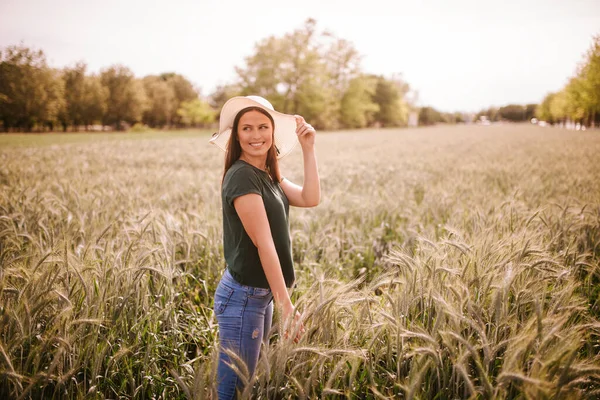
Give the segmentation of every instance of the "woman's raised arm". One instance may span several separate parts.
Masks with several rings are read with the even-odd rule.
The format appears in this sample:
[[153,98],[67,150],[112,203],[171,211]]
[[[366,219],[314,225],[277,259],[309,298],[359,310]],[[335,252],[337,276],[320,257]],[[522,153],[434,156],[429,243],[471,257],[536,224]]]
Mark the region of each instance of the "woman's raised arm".
[[304,175],[304,181],[302,186],[297,185],[284,178],[280,184],[289,201],[290,205],[298,207],[313,207],[319,204],[321,192],[320,189],[320,180],[318,170],[316,157],[315,142],[316,131],[310,124],[306,123],[303,117],[296,115],[296,122],[297,126],[296,133],[302,148],[303,155]]

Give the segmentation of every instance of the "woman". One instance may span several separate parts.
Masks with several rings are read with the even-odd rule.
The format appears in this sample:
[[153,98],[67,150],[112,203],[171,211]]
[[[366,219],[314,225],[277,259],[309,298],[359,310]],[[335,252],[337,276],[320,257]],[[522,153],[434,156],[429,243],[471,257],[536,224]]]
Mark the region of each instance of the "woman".
[[[222,107],[219,132],[210,141],[226,151],[222,190],[224,253],[226,262],[226,269],[215,293],[214,309],[219,326],[220,348],[217,374],[219,399],[229,399],[244,388],[241,378],[230,366],[234,363],[226,350],[231,351],[240,357],[247,367],[248,377],[253,375],[258,361],[261,342],[267,343],[272,320],[273,299],[285,322],[296,324],[295,332],[303,332],[299,314],[295,309],[288,292],[295,280],[289,230],[289,206],[314,207],[320,202],[320,187],[315,150],[315,129],[301,117],[277,113],[266,99],[257,96],[233,97]],[[301,145],[304,163],[304,185],[299,186],[282,177],[277,160],[288,154],[298,141]]]

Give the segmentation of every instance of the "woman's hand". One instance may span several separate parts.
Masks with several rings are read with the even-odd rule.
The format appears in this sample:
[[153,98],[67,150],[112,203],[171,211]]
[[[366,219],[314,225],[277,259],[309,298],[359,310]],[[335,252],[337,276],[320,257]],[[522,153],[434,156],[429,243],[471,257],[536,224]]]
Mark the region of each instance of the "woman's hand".
[[315,143],[316,130],[311,125],[307,123],[302,116],[295,115],[297,128],[296,129],[296,133],[303,150],[312,148]]
[[283,336],[286,340],[290,338],[290,334],[295,335],[293,339],[295,343],[298,343],[301,337],[305,332],[304,326],[301,320],[302,318],[301,314],[298,312],[290,302],[287,306],[284,306],[282,311],[283,327]]

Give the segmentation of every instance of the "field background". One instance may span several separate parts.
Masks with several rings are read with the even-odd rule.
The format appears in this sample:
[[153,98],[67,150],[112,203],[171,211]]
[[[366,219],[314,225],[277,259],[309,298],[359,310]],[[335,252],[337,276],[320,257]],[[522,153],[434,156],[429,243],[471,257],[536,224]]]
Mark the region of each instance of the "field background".
[[[264,350],[250,396],[260,398],[554,398],[595,398],[600,395],[600,263],[600,136],[598,131],[570,131],[524,125],[493,125],[350,131],[318,134],[317,147],[323,197],[317,209],[292,209],[291,228],[298,283],[293,298],[304,315],[307,333],[297,345],[279,338],[275,327],[270,347]],[[141,134],[5,135],[0,138],[0,398],[212,398],[217,330],[211,299],[223,268],[220,187],[223,153],[208,144],[209,133],[190,132]],[[302,175],[300,148],[281,162],[283,175],[301,184]]]

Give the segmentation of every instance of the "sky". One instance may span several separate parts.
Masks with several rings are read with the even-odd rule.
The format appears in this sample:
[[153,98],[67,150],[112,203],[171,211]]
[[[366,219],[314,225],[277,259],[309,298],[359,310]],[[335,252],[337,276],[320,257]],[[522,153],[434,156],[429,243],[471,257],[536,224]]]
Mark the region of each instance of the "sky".
[[400,75],[418,95],[416,105],[433,107],[441,111],[460,111],[473,112],[492,106],[541,102],[547,93],[562,89],[591,45],[593,35],[600,35],[600,0],[411,0],[306,0],[298,1],[276,0],[102,0],[0,0],[0,48],[21,43],[44,51],[51,66],[61,68],[83,60],[93,74],[113,64],[122,64],[132,69],[137,77],[171,71],[185,75],[206,97],[220,84],[232,83],[236,80],[235,67],[243,67],[245,58],[253,53],[256,43],[272,35],[280,37],[301,27],[308,18],[316,19],[318,28],[352,42],[361,55],[363,72],[387,76]]

